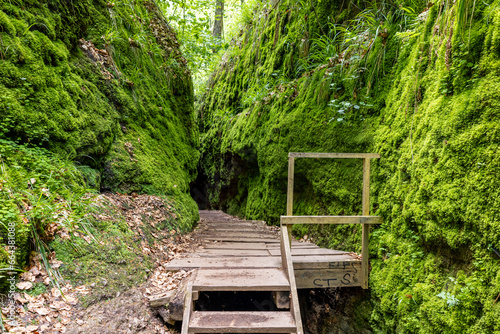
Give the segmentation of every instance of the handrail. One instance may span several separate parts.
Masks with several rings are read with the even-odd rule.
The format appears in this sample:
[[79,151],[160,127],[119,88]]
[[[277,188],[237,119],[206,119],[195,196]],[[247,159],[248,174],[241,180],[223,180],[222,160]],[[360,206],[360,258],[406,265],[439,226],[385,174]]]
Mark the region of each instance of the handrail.
[[301,158],[359,158],[366,159],[364,158],[372,159],[381,157],[381,155],[377,153],[323,153],[317,152],[319,153],[311,152],[290,152],[288,157]]
[[281,225],[307,224],[380,224],[383,222],[383,218],[379,216],[281,216]]
[[[291,247],[291,232],[293,224],[362,224],[362,253],[361,276],[361,285],[363,289],[368,289],[369,265],[369,228],[371,224],[382,224],[382,217],[374,216],[369,216],[369,208],[370,166],[370,159],[377,159],[381,157],[379,153],[318,153],[296,152],[289,152],[288,178],[287,195],[287,209],[286,216],[281,216],[282,235],[286,233],[287,238],[280,238],[281,242],[288,239],[289,245]],[[293,216],[293,196],[295,158],[356,158],[363,159],[362,216]],[[288,248],[281,246],[282,252]],[[286,254],[282,254],[283,259],[286,260]],[[291,271],[293,274],[293,265]]]

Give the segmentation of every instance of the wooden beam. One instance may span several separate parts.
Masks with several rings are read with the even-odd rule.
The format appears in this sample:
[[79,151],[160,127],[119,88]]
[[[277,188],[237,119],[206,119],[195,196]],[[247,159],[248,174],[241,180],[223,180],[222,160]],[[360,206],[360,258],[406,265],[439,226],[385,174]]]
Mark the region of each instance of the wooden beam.
[[289,155],[290,158],[359,158],[363,159],[380,158],[380,154],[376,153],[317,153],[309,152],[311,153],[303,152],[290,152]]
[[[295,158],[293,157],[289,157],[288,176],[287,200],[287,211],[286,209],[287,216],[292,216],[293,214],[293,200],[294,178],[294,164]],[[291,246],[292,236],[292,230],[291,228],[287,230],[288,232],[288,239],[290,243],[289,245]]]
[[360,271],[350,270],[351,271],[332,269],[318,269],[314,270],[308,269],[302,270],[295,270],[296,283],[298,289],[320,288],[343,287],[352,287],[361,286],[360,278],[361,276]]
[[[361,285],[363,289],[368,289],[369,265],[369,231],[370,225],[364,222],[362,229],[362,268]],[[362,214],[365,216],[369,216],[370,198],[370,159],[363,159],[363,181],[362,204]]]
[[165,305],[169,303],[173,296],[175,291],[171,290],[172,291],[167,291],[161,294],[159,294],[148,297],[150,303],[150,307],[167,306]]
[[192,312],[194,311],[193,296],[193,285],[194,277],[196,276],[197,272],[198,271],[194,271],[192,275],[189,279],[186,291],[184,306],[184,310],[182,322],[181,334],[187,334],[190,332],[188,331]]
[[306,224],[367,224],[365,225],[374,224],[382,224],[383,220],[381,216],[374,216],[365,215],[361,216],[281,216],[281,225]]
[[291,311],[294,317],[296,326],[296,334],[304,334],[301,317],[299,300],[298,299],[298,295],[293,266],[289,236],[288,229],[288,225],[282,225],[282,232],[281,236],[283,267],[288,277],[290,283],[291,305]]

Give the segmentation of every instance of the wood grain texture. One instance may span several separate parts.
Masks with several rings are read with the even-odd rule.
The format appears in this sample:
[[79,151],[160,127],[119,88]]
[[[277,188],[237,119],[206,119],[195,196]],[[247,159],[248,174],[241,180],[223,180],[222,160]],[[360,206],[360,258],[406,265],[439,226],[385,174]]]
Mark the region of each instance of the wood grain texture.
[[181,334],[187,334],[190,332],[188,332],[190,321],[191,315],[194,310],[194,306],[192,296],[193,279],[196,274],[196,270],[190,278],[187,285],[186,293],[184,303],[184,310],[182,322]]
[[[363,289],[368,289],[369,271],[369,226],[364,222],[362,229],[362,283],[361,285]],[[362,205],[362,214],[365,216],[369,216],[370,202],[370,159],[363,159],[363,182]]]
[[283,261],[283,266],[287,275],[290,284],[291,304],[291,311],[294,317],[295,322],[296,326],[296,334],[303,334],[302,320],[301,318],[300,307],[295,277],[292,259],[290,243],[288,231],[288,226],[284,225],[282,227],[282,239],[281,241],[283,254],[282,257]]
[[358,158],[365,159],[376,158],[380,158],[380,154],[376,153],[324,153],[304,152],[290,152],[289,155],[290,158]]
[[364,215],[362,216],[281,216],[281,224],[289,225],[296,224],[382,224],[383,220],[381,216],[372,216]]
[[189,333],[294,333],[296,329],[292,315],[288,311],[268,312],[221,312],[195,311],[190,326]]
[[235,268],[231,269],[200,269],[193,284],[193,290],[200,291],[289,291],[290,287],[289,282],[284,272],[279,268],[270,268],[260,269],[250,268],[246,269]]
[[295,270],[296,284],[298,289],[321,288],[344,287],[352,287],[361,286],[361,272],[357,270],[323,269],[316,270],[306,269]]

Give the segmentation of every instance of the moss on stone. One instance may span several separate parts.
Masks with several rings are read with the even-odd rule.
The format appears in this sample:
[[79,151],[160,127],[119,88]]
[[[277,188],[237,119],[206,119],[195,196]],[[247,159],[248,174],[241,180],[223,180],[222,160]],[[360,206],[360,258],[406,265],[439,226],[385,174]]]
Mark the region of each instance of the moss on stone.
[[[105,191],[132,192],[165,195],[174,203],[179,217],[176,228],[183,232],[190,230],[199,217],[196,205],[189,195],[189,185],[195,179],[198,160],[198,133],[193,106],[193,89],[190,75],[173,31],[168,25],[154,1],[116,0],[112,4],[102,0],[67,1],[53,0],[2,1],[0,8],[0,153],[6,169],[4,173],[18,177],[3,188],[0,182],[0,220],[4,224],[10,219],[15,219],[18,227],[18,268],[25,269],[31,249],[29,225],[33,223],[41,234],[51,219],[23,223],[23,201],[31,204],[42,189],[24,189],[31,178],[50,179],[50,175],[59,175],[58,181],[67,183],[67,190],[61,184],[47,188],[67,201],[72,195],[65,191],[88,191],[92,188]],[[55,241],[54,246],[66,260],[81,257],[84,269],[92,270],[95,275],[107,265],[116,265],[110,249],[90,250],[79,244],[84,250],[80,256],[71,243]],[[124,276],[139,274],[148,261],[139,266],[141,260],[125,247],[113,244],[119,255],[130,260],[130,266],[120,271]],[[105,237],[130,238],[126,231],[105,228],[101,231]],[[5,243],[6,229],[0,227],[2,250]],[[5,267],[7,254],[1,252],[0,267]],[[17,197],[13,202],[7,189],[15,189]],[[27,167],[23,155],[34,157]],[[85,206],[78,194],[75,205]],[[98,253],[110,255],[110,264]],[[66,172],[57,174],[62,165]],[[45,203],[48,213],[52,203]],[[35,167],[34,162],[40,163],[42,167]],[[5,212],[13,215],[1,216]]]
[[[380,152],[383,158],[372,164],[372,213],[384,216],[385,224],[374,231],[371,245],[372,265],[372,325],[375,332],[418,333],[488,333],[500,330],[499,305],[493,303],[498,294],[498,259],[490,247],[500,249],[500,235],[497,206],[500,185],[494,171],[499,168],[498,147],[499,74],[498,70],[498,8],[476,3],[474,18],[464,33],[457,27],[456,10],[442,2],[434,4],[421,22],[417,20],[409,38],[395,36],[400,30],[397,8],[387,12],[379,30],[387,29],[388,36],[375,38],[372,48],[360,66],[348,65],[340,75],[327,60],[308,69],[303,66],[311,63],[302,44],[319,37],[318,24],[304,24],[305,16],[311,23],[317,20],[310,3],[301,8],[294,1],[282,1],[274,8],[266,7],[248,28],[241,49],[235,45],[213,77],[200,112],[202,116],[202,167],[209,184],[208,196],[212,206],[253,219],[263,219],[275,224],[285,212],[288,152]],[[295,176],[295,214],[361,214],[361,163],[354,161],[309,161],[297,159]],[[323,245],[348,250],[360,250],[360,228],[351,226],[325,228],[296,226],[293,231],[300,236],[307,234]],[[347,8],[342,12],[321,2],[316,5],[320,24],[326,27],[324,16],[336,17],[339,23],[349,26],[359,10]],[[278,14],[284,16],[289,13],[289,21],[285,20],[276,45],[270,36]],[[326,51],[311,48],[309,52],[319,57]],[[415,3],[414,12],[421,13],[425,4]]]

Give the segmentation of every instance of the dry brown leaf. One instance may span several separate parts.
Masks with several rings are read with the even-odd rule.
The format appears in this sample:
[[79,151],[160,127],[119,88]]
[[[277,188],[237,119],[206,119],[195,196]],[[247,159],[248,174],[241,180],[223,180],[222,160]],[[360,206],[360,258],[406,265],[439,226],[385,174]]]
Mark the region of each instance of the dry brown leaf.
[[65,302],[59,301],[54,301],[54,302],[50,304],[50,308],[58,310],[71,310],[71,307],[67,304]]
[[30,282],[22,281],[16,284],[16,286],[21,290],[28,290],[32,288],[33,286],[34,285]]
[[38,328],[38,326],[34,325],[29,325],[31,326],[27,326],[26,329],[27,332],[32,332],[37,330]]
[[15,294],[14,295],[14,300],[15,300],[21,303],[22,304],[24,304],[28,302],[28,300],[22,297],[21,294],[17,293]]
[[34,282],[36,277],[32,273],[28,271],[23,273],[19,276],[22,280],[27,281]]
[[38,313],[40,315],[46,315],[50,314],[50,310],[47,308],[45,307],[35,308],[36,313]]
[[55,298],[57,298],[61,296],[61,291],[57,288],[52,288],[51,291],[52,296]]

